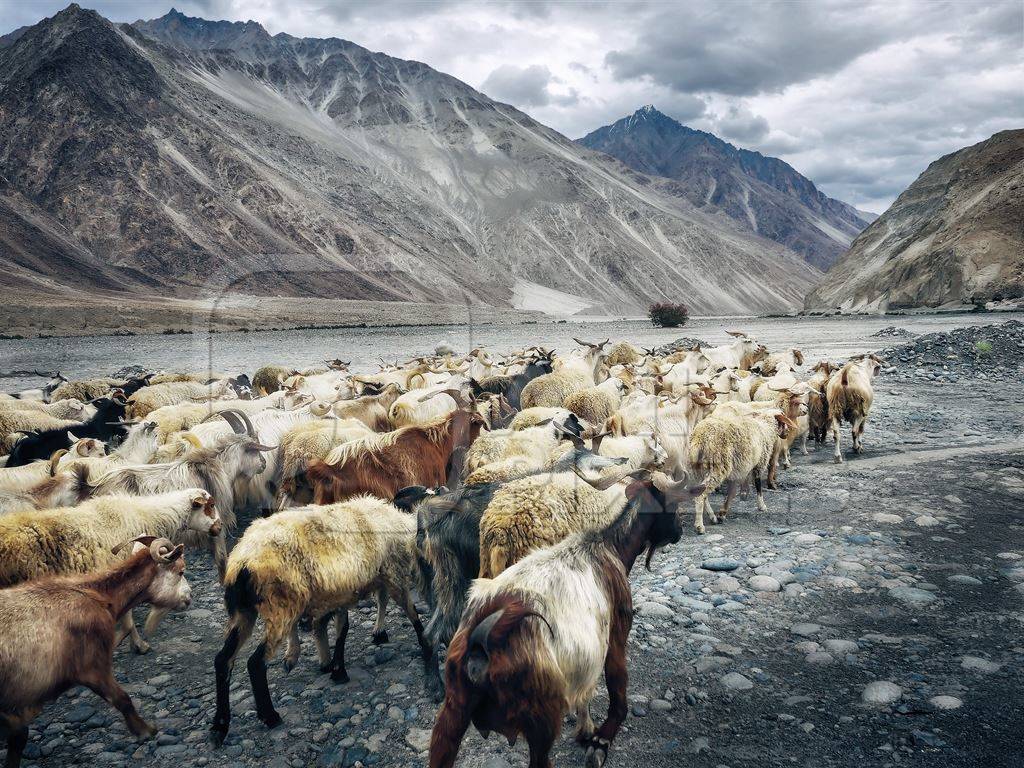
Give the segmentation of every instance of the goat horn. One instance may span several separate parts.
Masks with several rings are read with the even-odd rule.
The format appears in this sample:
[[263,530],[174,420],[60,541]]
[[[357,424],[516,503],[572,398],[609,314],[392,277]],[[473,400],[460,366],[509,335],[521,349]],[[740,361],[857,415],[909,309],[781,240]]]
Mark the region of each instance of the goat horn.
[[225,419],[237,434],[246,434],[255,440],[257,437],[256,432],[248,416],[242,411],[233,408],[220,411],[216,413]]
[[111,553],[115,555],[128,546],[135,543],[140,543],[147,547],[157,540],[157,537],[149,535],[141,535],[122,543],[112,548]]
[[467,644],[470,649],[476,646],[481,647],[485,653],[489,653],[489,636],[494,627],[504,614],[506,609],[499,609],[489,615],[479,622],[471,634]]
[[159,538],[151,542],[149,546],[150,555],[155,562],[162,564],[168,564],[178,559],[182,556],[184,550],[184,546],[180,544],[176,546],[168,539],[164,538]]

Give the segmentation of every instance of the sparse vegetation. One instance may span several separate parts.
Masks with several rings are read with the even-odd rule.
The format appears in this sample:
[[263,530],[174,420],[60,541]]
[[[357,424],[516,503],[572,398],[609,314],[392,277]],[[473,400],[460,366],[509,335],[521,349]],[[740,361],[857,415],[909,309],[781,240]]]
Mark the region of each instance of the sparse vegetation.
[[668,328],[675,328],[684,325],[688,319],[688,310],[686,306],[682,304],[675,304],[667,302],[658,302],[649,306],[648,314],[654,326]]
[[979,356],[983,357],[987,357],[991,355],[993,351],[993,344],[989,341],[984,340],[982,341],[978,341],[975,345],[975,349]]

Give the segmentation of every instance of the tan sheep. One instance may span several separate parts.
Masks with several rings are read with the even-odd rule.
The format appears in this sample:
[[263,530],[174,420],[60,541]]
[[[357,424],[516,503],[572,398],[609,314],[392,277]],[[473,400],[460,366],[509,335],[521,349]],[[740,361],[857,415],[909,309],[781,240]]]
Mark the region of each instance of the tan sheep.
[[627,341],[621,341],[615,343],[609,348],[605,362],[609,367],[619,365],[631,365],[640,362],[644,357],[644,353]]
[[[742,403],[724,403],[713,414],[696,425],[690,438],[689,461],[696,478],[704,487],[703,493],[696,498],[694,527],[699,535],[705,532],[703,518],[706,509],[713,522],[724,522],[738,486],[752,473],[756,489],[758,508],[763,512],[768,511],[763,497],[762,478],[766,475],[775,454],[779,439],[785,437],[796,425],[777,409],[762,412],[744,413]],[[723,483],[727,483],[726,499],[720,512],[716,516],[707,497]]]
[[255,373],[252,379],[252,387],[260,396],[265,396],[282,389],[284,380],[296,374],[295,370],[289,367],[271,364],[260,367]]
[[626,390],[626,385],[618,378],[612,377],[598,385],[589,387],[574,393],[565,399],[563,406],[576,415],[585,423],[591,425],[601,425],[618,409]]
[[83,402],[88,402],[107,395],[111,389],[125,385],[125,380],[108,377],[102,377],[93,379],[73,381],[67,381],[58,386],[51,394],[51,401],[70,399],[77,399]]

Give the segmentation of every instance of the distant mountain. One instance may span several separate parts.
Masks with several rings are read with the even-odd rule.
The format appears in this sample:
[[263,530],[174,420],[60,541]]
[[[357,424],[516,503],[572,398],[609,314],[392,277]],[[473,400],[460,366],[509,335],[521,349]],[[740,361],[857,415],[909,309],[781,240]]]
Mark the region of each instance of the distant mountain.
[[812,182],[781,160],[736,147],[709,133],[689,128],[649,105],[610,125],[597,129],[577,141],[584,146],[609,154],[642,173],[669,178],[677,183],[670,190],[698,207],[722,210],[742,228],[770,239],[798,253],[811,264],[824,269],[832,265],[871,219],[847,204],[824,195]]
[[261,295],[489,304],[556,311],[624,312],[644,309],[651,300],[683,300],[698,313],[774,312],[795,309],[820,274],[788,250],[733,224],[719,211],[690,205],[653,179],[578,145],[521,112],[421,63],[396,59],[343,40],[270,35],[259,24],[207,21],[172,11],[160,19],[119,26],[73,4],[63,11],[5,39],[0,58],[0,286],[21,291],[61,293],[120,290],[134,294],[189,298],[225,291]]
[[1024,296],[1024,129],[999,132],[989,139],[936,160],[896,200],[893,205],[855,240],[849,250],[806,299],[808,310],[881,311],[906,308],[956,306]]

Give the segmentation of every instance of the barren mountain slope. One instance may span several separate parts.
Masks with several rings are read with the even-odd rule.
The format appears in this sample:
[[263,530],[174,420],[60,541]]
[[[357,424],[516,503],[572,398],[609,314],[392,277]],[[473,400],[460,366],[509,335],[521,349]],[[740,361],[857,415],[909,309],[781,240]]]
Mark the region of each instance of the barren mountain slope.
[[690,201],[694,206],[723,210],[740,227],[773,240],[801,254],[809,263],[824,269],[832,265],[871,219],[848,204],[828,197],[818,190],[813,183],[782,160],[744,149],[739,149],[711,134],[688,128],[649,105],[610,125],[597,129],[578,141],[581,145],[610,154],[642,173],[670,178],[676,183],[667,190]]
[[[0,209],[7,239],[17,241],[18,270],[0,274],[0,285],[37,278],[44,272],[69,290],[107,286],[111,278],[131,291],[189,297],[228,289],[248,293],[381,300],[448,301],[530,306],[535,285],[580,297],[576,305],[602,311],[637,310],[656,298],[684,299],[697,312],[781,311],[794,307],[819,274],[786,249],[725,224],[720,211],[703,212],[664,192],[657,183],[570,141],[526,116],[421,63],[398,60],[343,41],[271,36],[256,23],[209,22],[172,12],[158,20],[118,26],[74,5],[0,46]],[[18,232],[45,231],[44,251]],[[68,263],[54,274],[52,248]]]
[[849,250],[806,299],[807,310],[880,311],[903,308],[954,306],[1024,296],[1024,129],[1000,132],[987,140],[936,160],[899,196],[892,206],[856,239]]

